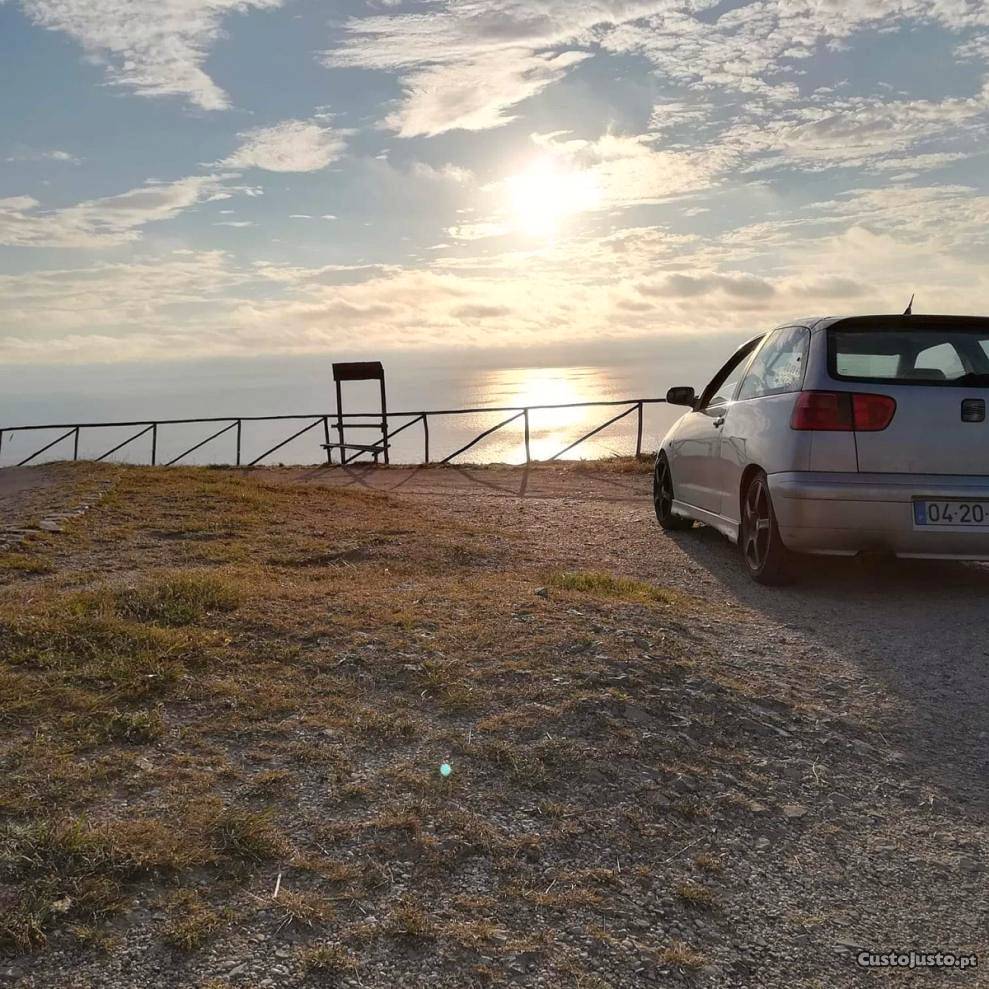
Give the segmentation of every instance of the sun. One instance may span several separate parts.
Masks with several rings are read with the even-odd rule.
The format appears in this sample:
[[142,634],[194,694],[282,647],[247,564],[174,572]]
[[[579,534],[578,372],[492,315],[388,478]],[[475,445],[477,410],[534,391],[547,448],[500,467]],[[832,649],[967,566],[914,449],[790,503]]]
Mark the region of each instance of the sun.
[[524,171],[506,180],[508,206],[520,231],[531,236],[543,238],[555,237],[566,220],[580,213],[596,208],[601,198],[596,180],[590,172],[562,169],[549,157],[535,162]]

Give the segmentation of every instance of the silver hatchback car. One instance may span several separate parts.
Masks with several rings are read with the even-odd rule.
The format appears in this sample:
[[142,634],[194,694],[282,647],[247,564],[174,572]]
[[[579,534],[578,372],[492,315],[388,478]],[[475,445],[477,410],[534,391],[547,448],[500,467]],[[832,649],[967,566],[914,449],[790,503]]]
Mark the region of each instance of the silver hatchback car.
[[846,556],[875,552],[907,557],[967,560],[989,560],[989,425],[985,416],[989,391],[989,318],[905,315],[799,320],[748,341],[734,353],[698,397],[692,387],[671,388],[666,401],[691,408],[664,437],[654,471],[654,505],[659,522],[665,530],[687,529],[697,521],[713,526],[739,545],[750,576],[763,583],[780,583],[790,576],[795,553]]

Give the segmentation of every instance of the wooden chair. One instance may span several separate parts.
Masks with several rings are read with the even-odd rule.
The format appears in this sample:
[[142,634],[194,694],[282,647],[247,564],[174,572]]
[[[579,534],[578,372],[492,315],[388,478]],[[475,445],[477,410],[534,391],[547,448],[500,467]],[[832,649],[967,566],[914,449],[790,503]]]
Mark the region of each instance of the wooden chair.
[[[371,454],[376,465],[382,456],[386,465],[390,462],[389,453],[387,403],[384,371],[381,362],[346,362],[333,364],[337,406],[336,428],[339,442],[320,444],[327,452],[327,463],[333,464],[332,450],[339,450],[341,466],[363,453]],[[350,423],[348,428],[381,430],[381,440],[371,443],[357,443],[347,442],[345,432],[348,425],[344,420],[342,402],[342,382],[374,380],[379,381],[381,410],[379,421],[370,423]],[[346,456],[348,450],[358,451],[351,457]]]

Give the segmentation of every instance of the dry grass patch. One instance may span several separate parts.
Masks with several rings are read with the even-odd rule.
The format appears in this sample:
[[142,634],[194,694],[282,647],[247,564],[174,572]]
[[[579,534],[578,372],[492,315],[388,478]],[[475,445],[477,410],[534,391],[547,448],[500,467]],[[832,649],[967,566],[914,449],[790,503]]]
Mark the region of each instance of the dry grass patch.
[[115,708],[104,714],[96,715],[93,719],[93,727],[98,741],[137,744],[149,743],[160,738],[164,731],[164,720],[161,707],[128,711],[121,711]]
[[675,941],[661,951],[659,958],[665,963],[681,969],[694,970],[703,966],[707,960],[704,955],[690,947],[687,943],[680,941]]
[[549,574],[545,581],[549,586],[562,590],[576,592],[606,599],[637,602],[656,602],[666,604],[684,604],[684,596],[677,592],[641,581],[596,571],[558,571]]
[[[676,669],[640,664],[641,648],[615,631],[669,625],[677,597],[665,589],[611,574],[561,571],[548,582],[524,532],[484,532],[377,495],[268,484],[265,472],[119,469],[115,494],[92,510],[88,524],[58,537],[59,573],[42,581],[14,573],[0,591],[0,770],[10,770],[0,813],[17,816],[17,827],[56,830],[55,837],[6,840],[0,853],[0,883],[16,890],[18,901],[0,898],[6,944],[37,946],[54,927],[100,930],[117,903],[164,895],[163,939],[176,950],[195,951],[231,920],[222,902],[251,903],[281,869],[289,883],[250,912],[250,930],[315,942],[297,956],[308,983],[323,984],[355,972],[357,945],[369,943],[368,956],[477,952],[486,957],[532,951],[557,976],[569,952],[552,933],[594,919],[603,931],[618,931],[608,907],[635,879],[630,862],[673,880],[650,856],[670,843],[651,814],[629,819],[623,792],[638,792],[643,771],[655,772],[661,753],[626,712],[633,699],[662,722]],[[136,922],[128,915],[114,921],[123,943]],[[678,838],[692,828],[688,816],[670,817]],[[554,602],[532,596],[536,583],[548,583]],[[684,771],[664,738],[671,776]],[[528,933],[539,918],[548,925],[544,941]],[[443,761],[455,767],[448,780],[438,773]]]
[[325,976],[338,977],[353,974],[358,970],[358,960],[349,950],[340,945],[328,943],[307,947],[298,954],[298,959],[304,971],[308,973],[318,973]]
[[604,897],[597,890],[575,886],[557,886],[555,884],[544,890],[519,888],[515,887],[510,890],[511,893],[527,903],[540,907],[559,911],[563,911],[587,907],[598,907],[605,902]]
[[293,776],[286,770],[265,770],[252,777],[247,787],[247,791],[250,795],[270,800],[284,795],[288,788]]
[[690,906],[702,909],[712,909],[718,904],[715,895],[708,887],[691,880],[685,880],[675,883],[674,890],[678,898]]
[[93,824],[80,819],[65,819],[56,821],[21,824],[10,823],[0,826],[0,878],[10,884],[7,903],[0,901],[0,945],[24,951],[45,942],[48,925],[62,917],[91,921],[116,912],[122,904],[126,884],[137,879],[208,862],[208,853],[180,833],[158,821],[140,819]]
[[274,901],[274,906],[280,916],[279,929],[292,925],[311,927],[328,922],[334,915],[334,907],[332,902],[319,894],[307,891],[294,891],[282,887]]
[[[140,817],[94,822],[79,817],[0,824],[0,880],[9,884],[16,894],[11,903],[0,903],[0,942],[24,951],[43,942],[48,925],[63,916],[76,921],[92,921],[116,912],[132,882],[179,873],[194,867],[256,862],[288,854],[290,848],[267,814],[236,808],[211,799],[199,799],[173,809],[167,820]],[[200,926],[208,920],[204,913]]]
[[395,936],[419,939],[434,940],[439,934],[438,926],[428,911],[414,898],[406,896],[393,905],[386,918],[385,925],[387,932]]
[[190,952],[200,948],[216,932],[232,920],[235,914],[230,908],[216,909],[197,892],[192,890],[180,890],[170,897],[166,906],[168,917],[162,935],[165,943],[181,951]]
[[287,855],[290,849],[287,841],[275,825],[271,813],[267,811],[254,811],[220,803],[214,800],[207,803],[200,811],[198,823],[219,853],[230,858],[251,862],[261,862]]
[[710,874],[721,874],[724,870],[724,861],[719,857],[709,853],[701,853],[694,858],[694,865],[699,869]]

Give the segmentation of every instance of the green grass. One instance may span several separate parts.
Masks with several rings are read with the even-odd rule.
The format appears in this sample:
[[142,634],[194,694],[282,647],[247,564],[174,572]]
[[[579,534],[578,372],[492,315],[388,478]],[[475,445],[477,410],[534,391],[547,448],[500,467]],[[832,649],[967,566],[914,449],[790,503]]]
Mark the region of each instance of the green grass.
[[113,693],[117,698],[137,699],[161,694],[184,674],[187,668],[205,661],[205,639],[187,631],[144,625],[109,615],[93,615],[74,607],[73,602],[55,599],[45,609],[35,612],[0,610],[0,652],[10,666],[42,674],[46,691],[72,686]]
[[551,573],[546,581],[549,586],[562,590],[577,592],[605,598],[628,601],[658,602],[668,604],[682,602],[682,595],[668,589],[633,579],[595,571],[563,571]]
[[25,574],[48,574],[54,571],[50,561],[37,556],[15,552],[0,553],[0,572],[7,571],[12,571]]
[[116,593],[116,610],[122,617],[163,627],[173,627],[194,624],[213,612],[227,612],[235,610],[241,602],[242,592],[231,582],[208,572],[196,571],[174,572]]

